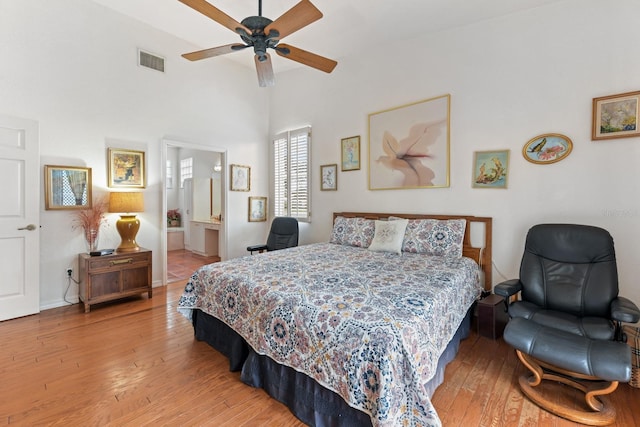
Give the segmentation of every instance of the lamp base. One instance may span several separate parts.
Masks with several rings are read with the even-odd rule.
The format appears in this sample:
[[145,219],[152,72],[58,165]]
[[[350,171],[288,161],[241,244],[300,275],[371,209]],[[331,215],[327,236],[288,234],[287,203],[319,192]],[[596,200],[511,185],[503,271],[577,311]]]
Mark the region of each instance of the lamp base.
[[115,251],[119,253],[134,252],[141,250],[135,239],[140,226],[140,222],[136,217],[136,215],[121,215],[119,220],[116,223],[116,227],[121,238],[121,243]]

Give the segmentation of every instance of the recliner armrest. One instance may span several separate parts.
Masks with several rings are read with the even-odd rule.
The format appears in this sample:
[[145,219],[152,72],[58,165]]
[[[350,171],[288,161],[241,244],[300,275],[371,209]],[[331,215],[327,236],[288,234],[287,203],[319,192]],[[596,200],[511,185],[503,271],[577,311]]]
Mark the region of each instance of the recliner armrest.
[[501,296],[505,298],[509,298],[514,295],[521,291],[523,287],[519,279],[512,279],[500,283],[494,286],[494,293]]
[[637,323],[640,319],[640,309],[630,300],[626,298],[622,297],[618,297],[612,301],[611,306],[611,318],[616,321],[628,323]]
[[251,252],[251,254],[255,251],[263,252],[264,251],[268,249],[268,247],[266,244],[263,244],[259,245],[248,246],[246,250]]

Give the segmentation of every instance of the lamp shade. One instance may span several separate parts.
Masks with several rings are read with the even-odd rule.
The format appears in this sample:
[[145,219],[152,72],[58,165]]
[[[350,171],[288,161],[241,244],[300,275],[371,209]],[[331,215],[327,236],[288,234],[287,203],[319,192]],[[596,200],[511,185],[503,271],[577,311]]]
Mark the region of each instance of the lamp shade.
[[144,201],[142,192],[111,192],[109,199],[109,212],[116,213],[129,213],[144,212]]

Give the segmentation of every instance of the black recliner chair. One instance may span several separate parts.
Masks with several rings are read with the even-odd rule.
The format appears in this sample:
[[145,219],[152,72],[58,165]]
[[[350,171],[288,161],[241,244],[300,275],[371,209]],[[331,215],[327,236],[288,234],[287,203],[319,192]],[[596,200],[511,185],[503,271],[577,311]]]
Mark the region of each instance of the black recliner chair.
[[275,217],[272,222],[271,227],[266,244],[248,246],[247,249],[252,255],[256,251],[260,253],[267,251],[271,251],[294,247],[298,245],[299,228],[297,219],[289,217]]
[[[631,351],[622,332],[622,322],[635,323],[640,319],[638,307],[628,299],[618,296],[618,278],[613,239],[606,230],[594,226],[563,224],[543,224],[532,227],[528,232],[518,278],[495,285],[494,292],[504,297],[510,319],[504,331],[504,340],[515,348],[519,359],[533,374],[520,376],[519,383],[523,393],[539,406],[555,414],[579,423],[591,425],[605,425],[615,422],[615,410],[604,395],[614,392],[620,382],[628,382],[631,377]],[[586,405],[569,407],[561,405],[558,400],[534,388],[547,379],[571,386],[585,393]],[[520,300],[514,300],[520,294]]]

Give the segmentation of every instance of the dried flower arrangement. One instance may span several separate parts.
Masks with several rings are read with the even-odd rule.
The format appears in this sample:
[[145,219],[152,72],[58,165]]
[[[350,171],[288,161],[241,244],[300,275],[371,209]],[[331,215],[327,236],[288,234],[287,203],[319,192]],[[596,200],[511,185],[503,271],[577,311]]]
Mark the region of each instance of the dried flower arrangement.
[[106,223],[105,215],[108,211],[109,204],[106,196],[93,201],[92,208],[74,211],[74,218],[72,224],[72,229],[82,228],[85,236],[89,251],[97,250],[97,244],[100,228],[102,224]]

